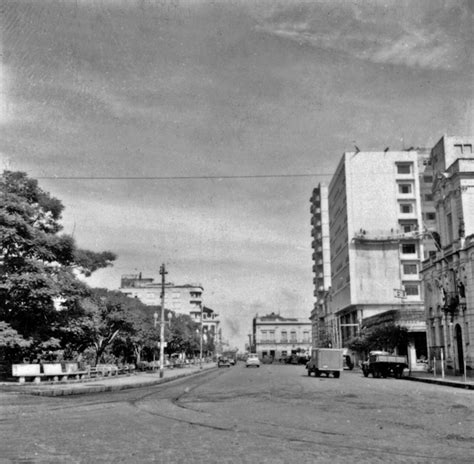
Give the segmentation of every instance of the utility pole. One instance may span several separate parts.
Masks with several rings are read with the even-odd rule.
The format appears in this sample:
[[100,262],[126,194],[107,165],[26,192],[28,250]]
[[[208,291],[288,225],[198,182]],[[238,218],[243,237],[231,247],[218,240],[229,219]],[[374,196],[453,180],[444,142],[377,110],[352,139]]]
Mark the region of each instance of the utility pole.
[[161,281],[161,306],[160,329],[160,378],[163,378],[164,374],[164,345],[165,313],[165,276],[167,273],[165,269],[165,264],[161,264],[159,272],[162,278]]

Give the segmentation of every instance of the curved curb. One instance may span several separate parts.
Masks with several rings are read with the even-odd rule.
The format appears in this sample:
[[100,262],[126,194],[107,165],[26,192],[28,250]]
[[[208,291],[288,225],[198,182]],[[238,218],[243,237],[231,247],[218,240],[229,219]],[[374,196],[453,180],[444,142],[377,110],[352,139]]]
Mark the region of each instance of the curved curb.
[[164,377],[159,379],[135,383],[112,385],[81,385],[80,387],[66,388],[59,388],[40,390],[32,390],[21,392],[24,394],[39,396],[53,397],[58,396],[63,396],[92,394],[104,392],[110,392],[136,388],[141,388],[166,383],[186,377],[197,376],[218,369],[214,367],[209,368],[193,372],[181,374],[170,377]]

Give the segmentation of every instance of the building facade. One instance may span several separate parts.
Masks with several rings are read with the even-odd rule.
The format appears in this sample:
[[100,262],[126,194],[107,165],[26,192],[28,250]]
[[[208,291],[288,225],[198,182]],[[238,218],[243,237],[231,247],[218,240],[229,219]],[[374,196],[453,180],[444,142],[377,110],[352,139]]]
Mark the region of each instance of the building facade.
[[319,347],[328,346],[332,338],[328,327],[331,327],[330,319],[331,315],[327,313],[327,307],[326,302],[328,291],[331,286],[331,273],[329,223],[328,196],[328,190],[327,186],[323,184],[319,184],[313,191],[310,201],[312,246],[314,296],[315,300],[310,318],[312,325],[312,341],[313,347]]
[[306,355],[310,353],[311,345],[311,323],[308,319],[286,318],[274,313],[264,316],[256,316],[253,320],[253,351],[257,353],[260,358],[268,358],[276,360],[298,353],[302,355]]
[[449,373],[473,375],[474,366],[474,184],[474,158],[473,149],[474,137],[453,137],[443,136],[431,151],[431,158],[434,174],[434,182],[432,192],[435,201],[438,245],[436,252],[431,254],[423,264],[423,279],[425,290],[425,308],[427,321],[428,357],[432,367],[440,372],[442,362]]
[[[165,290],[164,300],[165,308],[180,314],[191,314],[196,312],[200,313],[203,302],[202,294],[204,290],[201,284],[194,284],[176,285],[167,281],[164,288]],[[145,277],[144,278],[141,273],[137,274],[122,275],[119,291],[133,298],[137,298],[145,304],[152,306],[161,306],[161,293],[162,289],[161,282],[155,282],[153,278]]]
[[409,333],[408,355],[411,369],[423,368],[422,359],[426,357],[426,328],[420,270],[426,247],[430,249],[433,241],[430,235],[425,235],[423,216],[432,206],[432,198],[428,196],[422,197],[420,192],[431,190],[432,176],[430,176],[429,151],[420,148],[401,151],[367,152],[351,152],[343,155],[329,186],[328,198],[331,264],[331,288],[328,294],[326,311],[331,317],[325,317],[326,327],[332,338],[331,346],[344,347],[366,327],[392,322],[406,327]]
[[[219,315],[212,309],[203,305],[203,286],[200,284],[192,284],[176,285],[167,281],[164,287],[164,307],[178,314],[185,314],[190,316],[195,322],[200,324],[202,316],[203,337],[205,342],[209,341],[212,338],[216,347],[220,345],[221,341],[221,335]],[[161,295],[162,287],[160,282],[155,282],[153,278],[145,277],[144,278],[141,273],[137,274],[122,275],[119,291],[133,298],[137,298],[143,303],[150,306],[161,306]]]

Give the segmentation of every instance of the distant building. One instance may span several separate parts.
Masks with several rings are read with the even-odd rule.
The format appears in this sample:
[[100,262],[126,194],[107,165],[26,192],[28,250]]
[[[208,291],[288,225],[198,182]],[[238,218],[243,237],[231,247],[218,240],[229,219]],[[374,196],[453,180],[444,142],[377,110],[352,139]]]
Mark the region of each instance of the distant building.
[[331,284],[331,265],[329,227],[328,192],[327,186],[323,184],[319,184],[313,191],[310,201],[311,223],[312,227],[311,232],[312,238],[313,278],[315,303],[310,318],[312,325],[312,343],[314,347],[319,347],[328,346],[332,339],[331,333],[334,327],[333,319],[327,312],[327,308],[326,301]]
[[[185,314],[190,316],[196,323],[200,323],[202,310],[203,328],[204,340],[207,341],[211,336],[216,344],[220,344],[220,336],[221,336],[219,315],[212,309],[204,306],[202,294],[204,290],[202,284],[192,284],[176,285],[166,281],[165,286],[164,307],[178,314]],[[146,305],[153,306],[161,306],[161,282],[155,282],[154,278],[145,277],[144,278],[141,273],[137,274],[122,275],[119,291],[133,298],[137,298]]]
[[[191,314],[196,312],[200,313],[203,302],[202,295],[204,290],[201,284],[194,284],[176,285],[167,281],[165,284],[165,308],[181,314]],[[161,306],[161,282],[155,282],[153,278],[145,277],[140,273],[138,274],[122,275],[119,291],[133,298],[137,298],[145,304],[150,306],[154,305]]]
[[253,320],[253,346],[254,350],[261,358],[268,357],[274,359],[279,359],[283,357],[298,353],[305,354],[309,353],[311,348],[311,323],[308,319],[286,318],[274,313],[264,316],[256,316]]
[[456,374],[472,374],[474,370],[474,156],[473,149],[474,137],[453,137],[443,136],[431,151],[431,162],[434,173],[433,193],[436,211],[436,226],[438,245],[436,252],[431,254],[423,264],[423,279],[425,290],[425,308],[427,321],[428,355],[430,363],[435,363],[439,373],[441,358],[445,360],[448,372]]
[[331,288],[328,295],[323,321],[333,347],[344,347],[353,338],[361,334],[362,329],[390,322],[406,327],[409,333],[408,355],[412,369],[424,367],[420,361],[427,356],[426,329],[420,271],[426,248],[433,250],[433,240],[429,234],[425,236],[425,225],[422,215],[433,212],[433,202],[428,193],[422,197],[421,192],[431,191],[432,176],[429,161],[429,149],[411,149],[402,151],[366,152],[351,152],[343,155],[330,184],[328,194],[331,265]]

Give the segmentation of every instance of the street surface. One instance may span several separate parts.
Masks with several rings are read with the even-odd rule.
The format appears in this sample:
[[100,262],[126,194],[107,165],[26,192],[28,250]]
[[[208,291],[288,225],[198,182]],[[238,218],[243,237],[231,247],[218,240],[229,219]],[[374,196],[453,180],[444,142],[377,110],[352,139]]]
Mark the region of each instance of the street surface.
[[461,463],[474,462],[474,393],[470,391],[403,380],[364,378],[359,371],[344,371],[340,379],[307,377],[304,366],[284,365],[263,365],[259,368],[247,368],[241,363],[234,367],[209,371],[201,375],[156,386],[110,393],[63,397],[37,397],[9,392],[0,393],[1,420],[0,425],[0,463],[88,463],[104,462],[151,463],[273,463]]

